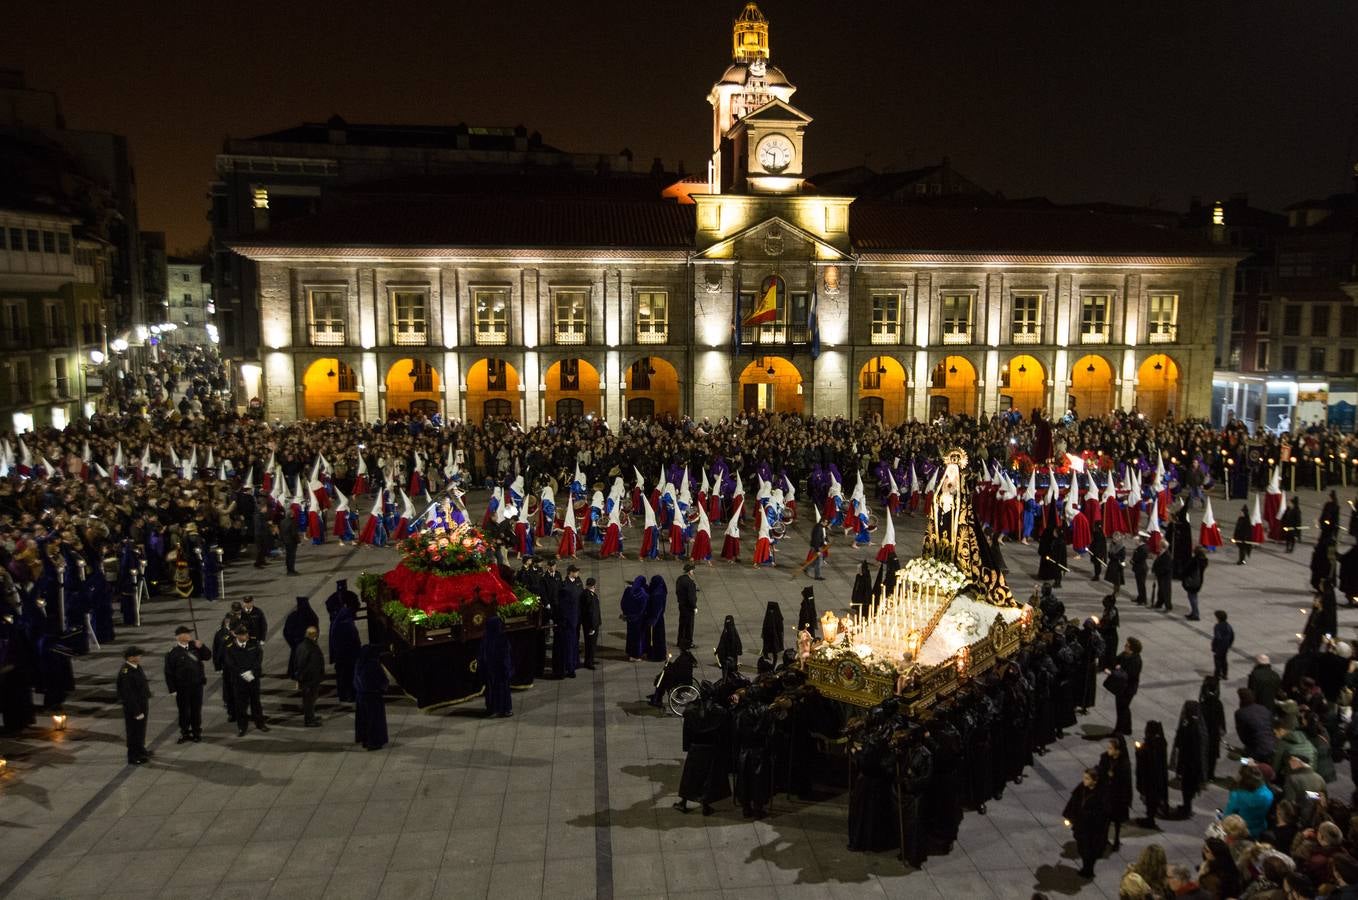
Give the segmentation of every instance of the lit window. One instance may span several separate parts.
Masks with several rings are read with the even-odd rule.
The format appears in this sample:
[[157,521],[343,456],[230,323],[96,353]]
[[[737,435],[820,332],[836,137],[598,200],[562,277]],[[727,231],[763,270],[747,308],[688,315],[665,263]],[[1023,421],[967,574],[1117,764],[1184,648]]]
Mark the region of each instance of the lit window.
[[1037,293],[1014,294],[1013,301],[1012,330],[1012,344],[1036,344],[1041,342],[1041,325],[1040,320],[1042,295]]
[[553,294],[555,344],[577,345],[587,343],[589,296],[588,292],[583,290],[561,290]]
[[1111,297],[1106,294],[1087,294],[1082,297],[1081,312],[1081,328],[1080,335],[1081,343],[1107,343],[1109,331],[1109,311],[1111,304]]
[[637,293],[637,331],[636,340],[638,344],[662,344],[667,342],[668,334],[668,293],[663,291],[648,291]]
[[421,345],[427,343],[427,293],[422,290],[394,290],[392,294],[392,327],[393,343],[399,345]]
[[335,346],[342,345],[346,342],[345,307],[345,294],[342,288],[314,288],[308,290],[311,330],[311,344],[322,346]]
[[1150,343],[1174,342],[1177,338],[1177,311],[1179,298],[1178,294],[1163,293],[1149,295],[1148,339]]
[[1224,205],[1219,201],[1214,204],[1212,216],[1212,224],[1215,226],[1223,226],[1225,223]]
[[974,295],[970,293],[948,293],[942,295],[942,336],[944,344],[971,344],[971,337]]
[[901,295],[897,293],[885,293],[872,295],[871,343],[892,345],[899,344],[901,340]]
[[269,197],[268,188],[264,186],[255,186],[252,191],[253,207],[256,209],[269,209]]
[[473,292],[474,324],[475,342],[480,345],[504,345],[508,343],[508,291],[501,289],[478,289]]

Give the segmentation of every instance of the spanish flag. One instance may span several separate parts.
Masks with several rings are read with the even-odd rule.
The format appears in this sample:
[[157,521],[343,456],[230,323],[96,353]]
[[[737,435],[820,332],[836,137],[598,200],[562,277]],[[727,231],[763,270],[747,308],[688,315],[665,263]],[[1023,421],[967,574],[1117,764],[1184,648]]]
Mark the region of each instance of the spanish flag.
[[780,276],[770,275],[762,282],[757,301],[752,311],[742,321],[742,326],[752,326],[770,323],[776,321],[778,314],[778,301],[783,288],[783,282]]

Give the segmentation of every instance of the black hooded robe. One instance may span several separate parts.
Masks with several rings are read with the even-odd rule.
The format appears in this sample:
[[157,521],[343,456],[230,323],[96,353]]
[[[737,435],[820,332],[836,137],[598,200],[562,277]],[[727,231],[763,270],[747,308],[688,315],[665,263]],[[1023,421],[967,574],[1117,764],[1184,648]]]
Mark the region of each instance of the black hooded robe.
[[784,625],[780,605],[775,601],[769,601],[767,607],[761,630],[762,644],[762,655],[776,662],[785,648],[784,635]]
[[855,777],[850,789],[848,812],[848,848],[853,851],[876,852],[900,846],[899,813],[894,787],[895,781],[894,761],[886,736],[873,735],[867,738],[855,758]]
[[381,649],[376,645],[367,645],[362,648],[354,673],[355,705],[355,743],[359,743],[367,750],[378,750],[383,748],[389,741],[384,695],[389,683],[380,659]]

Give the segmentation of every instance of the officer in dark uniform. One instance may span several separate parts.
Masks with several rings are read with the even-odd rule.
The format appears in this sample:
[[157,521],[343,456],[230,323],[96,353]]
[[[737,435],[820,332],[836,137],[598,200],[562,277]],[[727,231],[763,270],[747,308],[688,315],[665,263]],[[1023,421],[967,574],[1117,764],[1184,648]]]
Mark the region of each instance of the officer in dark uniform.
[[212,659],[212,650],[192,636],[192,630],[184,625],[175,629],[176,644],[165,655],[164,672],[168,692],[176,699],[180,736],[177,743],[201,742],[203,693],[206,677],[203,663]]
[[127,760],[129,765],[141,765],[149,761],[150,752],[145,745],[149,709],[150,689],[146,674],[141,667],[142,649],[134,645],[124,651],[124,663],[117,674],[116,691],[124,712],[127,754]]
[[240,616],[240,623],[246,628],[250,638],[262,644],[267,640],[267,632],[268,626],[266,617],[262,610],[255,606],[253,596],[248,595],[242,598],[243,607]]
[[246,626],[242,624],[235,630],[234,639],[227,645],[225,667],[226,677],[232,682],[236,705],[235,720],[239,736],[245,736],[248,723],[252,718],[260,732],[269,732],[262,710],[261,690],[263,651],[259,642],[251,637]]

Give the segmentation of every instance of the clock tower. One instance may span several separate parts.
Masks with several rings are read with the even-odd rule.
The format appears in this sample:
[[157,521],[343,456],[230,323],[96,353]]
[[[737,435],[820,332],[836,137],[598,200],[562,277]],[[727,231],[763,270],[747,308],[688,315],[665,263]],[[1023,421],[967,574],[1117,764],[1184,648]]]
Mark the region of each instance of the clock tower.
[[707,97],[713,109],[712,157],[709,163],[709,189],[713,194],[725,191],[794,192],[801,189],[803,171],[802,156],[804,127],[812,120],[788,103],[796,89],[779,69],[770,63],[769,24],[755,2],[748,2],[733,24],[733,60]]

